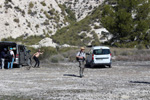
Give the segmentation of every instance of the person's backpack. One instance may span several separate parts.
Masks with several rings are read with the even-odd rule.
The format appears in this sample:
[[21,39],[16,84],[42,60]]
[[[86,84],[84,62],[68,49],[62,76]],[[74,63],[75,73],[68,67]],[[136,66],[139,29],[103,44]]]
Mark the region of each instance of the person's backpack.
[[[76,60],[79,61],[80,60],[84,60],[84,57],[83,59],[76,57]],[[81,50],[79,54],[78,56],[82,55],[81,54]]]
[[10,51],[8,51],[7,53],[7,57],[10,61],[11,59],[12,61],[13,55],[10,54]]

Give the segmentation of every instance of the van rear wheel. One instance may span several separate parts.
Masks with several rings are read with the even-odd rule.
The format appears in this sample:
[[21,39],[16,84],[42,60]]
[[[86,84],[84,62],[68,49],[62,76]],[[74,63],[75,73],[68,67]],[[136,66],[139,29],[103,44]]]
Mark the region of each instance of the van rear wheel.
[[32,61],[30,57],[28,60],[28,64],[26,68],[27,70],[31,70],[30,69],[32,66]]
[[28,66],[31,66],[32,68],[32,61],[30,57],[28,60]]
[[21,68],[23,66],[20,64],[18,64],[18,68]]

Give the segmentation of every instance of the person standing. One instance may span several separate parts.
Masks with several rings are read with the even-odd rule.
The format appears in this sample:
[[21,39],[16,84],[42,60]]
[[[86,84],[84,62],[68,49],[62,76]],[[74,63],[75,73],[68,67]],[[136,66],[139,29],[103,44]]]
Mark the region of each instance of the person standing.
[[7,50],[5,47],[3,51],[2,49],[1,56],[1,69],[4,69],[5,63],[6,52]]
[[13,68],[13,64],[15,56],[13,50],[12,49],[14,48],[10,48],[7,54],[8,60],[8,70],[10,66],[11,63],[11,70]]
[[42,54],[44,53],[40,51],[40,50],[39,48],[38,52],[37,52],[31,57],[35,60],[35,64],[34,67],[38,67],[39,69],[40,62],[38,58],[41,54]]
[[83,47],[81,47],[81,50],[76,54],[76,58],[79,63],[79,68],[80,68],[79,72],[81,79],[84,75],[83,74],[85,66],[85,58],[86,58],[84,50],[86,49]]

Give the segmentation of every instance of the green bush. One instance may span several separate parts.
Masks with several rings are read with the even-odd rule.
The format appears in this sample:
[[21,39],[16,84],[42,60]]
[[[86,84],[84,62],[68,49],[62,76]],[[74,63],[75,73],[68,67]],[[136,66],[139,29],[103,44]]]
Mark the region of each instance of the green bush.
[[43,1],[40,3],[44,6],[46,6],[46,3]]
[[53,19],[53,17],[49,15],[45,10],[44,12],[45,16],[49,19]]
[[79,35],[81,39],[85,38],[86,37],[86,33],[81,33],[83,34]]
[[14,19],[14,22],[19,23],[19,19]]
[[45,20],[45,22],[43,22],[43,25],[49,25],[49,20]]
[[145,49],[145,45],[141,44],[138,44],[136,47],[138,50]]
[[44,38],[43,36],[36,36],[36,35],[25,38],[24,38],[23,34],[22,36],[18,37],[15,39],[11,37],[5,38],[4,38],[0,41],[7,41],[20,42],[23,44],[28,45],[32,45],[36,44]]
[[92,38],[91,37],[87,37],[83,39],[83,43],[86,45],[91,42]]
[[59,48],[58,52],[59,51],[61,53],[67,52],[72,50],[76,50],[78,48],[74,47],[62,47],[64,48]]
[[34,6],[34,5],[31,1],[29,4],[29,8],[33,8]]
[[58,58],[54,57],[55,58],[51,58],[51,62],[54,63],[58,63]]
[[40,56],[40,59],[44,59],[50,57],[55,54],[57,54],[57,52],[55,48],[51,47],[41,47],[40,50],[43,51],[43,55]]
[[39,24],[36,24],[35,28],[39,28]]

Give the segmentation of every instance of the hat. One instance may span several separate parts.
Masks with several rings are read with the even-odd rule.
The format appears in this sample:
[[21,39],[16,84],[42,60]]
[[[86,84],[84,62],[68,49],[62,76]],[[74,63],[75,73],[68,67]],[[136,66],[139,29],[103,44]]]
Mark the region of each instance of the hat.
[[13,48],[10,48],[11,51]]
[[81,46],[81,50],[84,50],[86,48],[82,47]]

